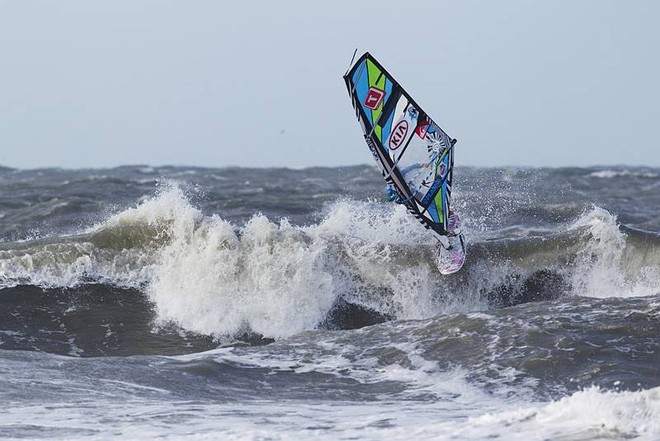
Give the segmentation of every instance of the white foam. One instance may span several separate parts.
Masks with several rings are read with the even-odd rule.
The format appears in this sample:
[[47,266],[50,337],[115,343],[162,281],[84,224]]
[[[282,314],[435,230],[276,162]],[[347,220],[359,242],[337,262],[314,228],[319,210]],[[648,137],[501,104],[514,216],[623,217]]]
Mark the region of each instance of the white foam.
[[162,249],[159,267],[148,289],[149,296],[154,301],[160,318],[173,321],[189,330],[214,335],[224,335],[249,330],[271,337],[281,337],[316,327],[327,314],[334,301],[332,278],[323,269],[323,244],[308,240],[285,221],[278,225],[259,215],[252,218],[240,231],[240,238],[229,223],[217,217],[205,219],[198,226],[184,225],[172,231],[170,242]]
[[581,439],[624,439],[655,440],[660,439],[660,388],[633,392],[629,391],[603,391],[594,387],[576,393],[545,405],[522,407],[516,410],[473,417],[456,435],[469,439],[489,434],[490,437],[500,437],[508,439]]
[[[166,390],[110,380],[101,380],[95,388],[82,387],[88,397],[84,400],[9,406],[0,416],[0,426],[9,434],[25,435],[26,431],[31,439],[62,436],[68,439],[149,439],[182,440],[223,439],[239,440],[268,439],[282,440],[307,439],[333,440],[337,439],[390,440],[479,440],[486,439],[527,440],[579,440],[630,439],[653,441],[660,438],[660,388],[633,392],[607,392],[594,388],[580,391],[556,401],[547,403],[505,403],[484,393],[473,394],[457,387],[451,398],[435,400],[381,400],[366,402],[350,402],[326,400],[250,400],[229,403],[204,400],[187,401],[168,394]],[[82,385],[69,381],[59,381],[55,390],[66,391]],[[447,380],[447,386],[456,386],[451,377],[438,376],[438,381]]]
[[570,229],[584,229],[588,237],[587,246],[579,251],[575,265],[571,270],[573,289],[575,294],[591,297],[632,297],[653,295],[660,292],[660,262],[647,262],[643,266],[631,256],[636,255],[634,245],[627,245],[626,236],[618,227],[616,217],[600,207],[594,207],[577,220]]
[[627,176],[650,178],[657,178],[658,176],[656,173],[640,171],[624,170],[600,170],[602,171],[593,172],[588,176],[604,179],[610,179],[618,177],[629,177]]

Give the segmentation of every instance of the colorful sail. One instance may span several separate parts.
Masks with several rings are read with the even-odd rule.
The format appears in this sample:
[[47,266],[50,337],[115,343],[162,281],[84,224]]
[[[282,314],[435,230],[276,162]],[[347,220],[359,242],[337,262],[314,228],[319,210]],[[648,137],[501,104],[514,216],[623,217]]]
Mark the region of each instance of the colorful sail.
[[445,234],[451,199],[454,146],[456,140],[451,138],[425,113],[396,81],[369,53],[365,53],[351,68],[344,77],[354,107],[368,146],[388,183],[395,187],[407,209],[427,227],[441,234]]

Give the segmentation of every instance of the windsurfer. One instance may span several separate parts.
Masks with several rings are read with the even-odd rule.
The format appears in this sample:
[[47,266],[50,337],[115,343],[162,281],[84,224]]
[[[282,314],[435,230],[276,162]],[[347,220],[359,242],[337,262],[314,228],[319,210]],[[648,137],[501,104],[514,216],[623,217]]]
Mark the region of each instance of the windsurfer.
[[403,199],[398,192],[394,187],[392,184],[387,184],[386,189],[386,194],[389,200],[398,204],[399,204],[403,203]]
[[[449,208],[448,216],[446,226],[446,235],[438,235],[439,244],[444,248],[450,250],[451,246],[449,238],[457,236],[461,234],[460,228],[462,221],[459,215]],[[403,198],[392,184],[387,184],[385,191],[389,200],[398,204],[402,204],[405,200]]]

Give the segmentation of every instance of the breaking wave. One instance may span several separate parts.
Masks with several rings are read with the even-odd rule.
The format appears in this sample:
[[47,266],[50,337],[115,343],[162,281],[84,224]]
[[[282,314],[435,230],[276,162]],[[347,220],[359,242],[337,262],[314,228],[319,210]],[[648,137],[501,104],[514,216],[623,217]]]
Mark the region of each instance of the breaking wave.
[[333,326],[333,312],[350,305],[368,313],[372,320],[428,318],[444,312],[467,312],[570,295],[593,297],[636,297],[660,293],[660,240],[653,235],[619,226],[613,214],[595,206],[570,223],[557,225],[555,231],[531,232],[521,237],[491,239],[471,226],[466,212],[469,255],[465,268],[454,276],[442,277],[433,266],[433,237],[400,207],[345,199],[329,205],[321,222],[306,226],[294,226],[285,219],[275,221],[257,213],[243,226],[234,225],[219,215],[207,216],[193,206],[182,189],[173,184],[156,195],[82,233],[69,236],[0,244],[0,288],[32,284],[43,288],[72,287],[95,282],[143,292],[155,308],[158,324],[173,323],[189,331],[218,337],[251,332],[275,339],[323,326]]

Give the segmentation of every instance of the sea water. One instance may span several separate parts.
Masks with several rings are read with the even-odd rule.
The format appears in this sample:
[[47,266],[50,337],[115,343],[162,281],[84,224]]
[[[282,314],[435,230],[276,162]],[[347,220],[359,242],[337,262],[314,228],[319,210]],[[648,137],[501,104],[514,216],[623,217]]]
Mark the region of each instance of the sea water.
[[287,169],[204,168],[135,166],[96,170],[0,170],[0,439],[328,439],[551,439],[555,440],[660,439],[660,169],[611,167],[547,169],[509,168],[456,168],[453,203],[463,219],[469,254],[463,270],[451,276],[441,276],[434,266],[435,239],[404,208],[386,201],[382,179],[374,167]]

